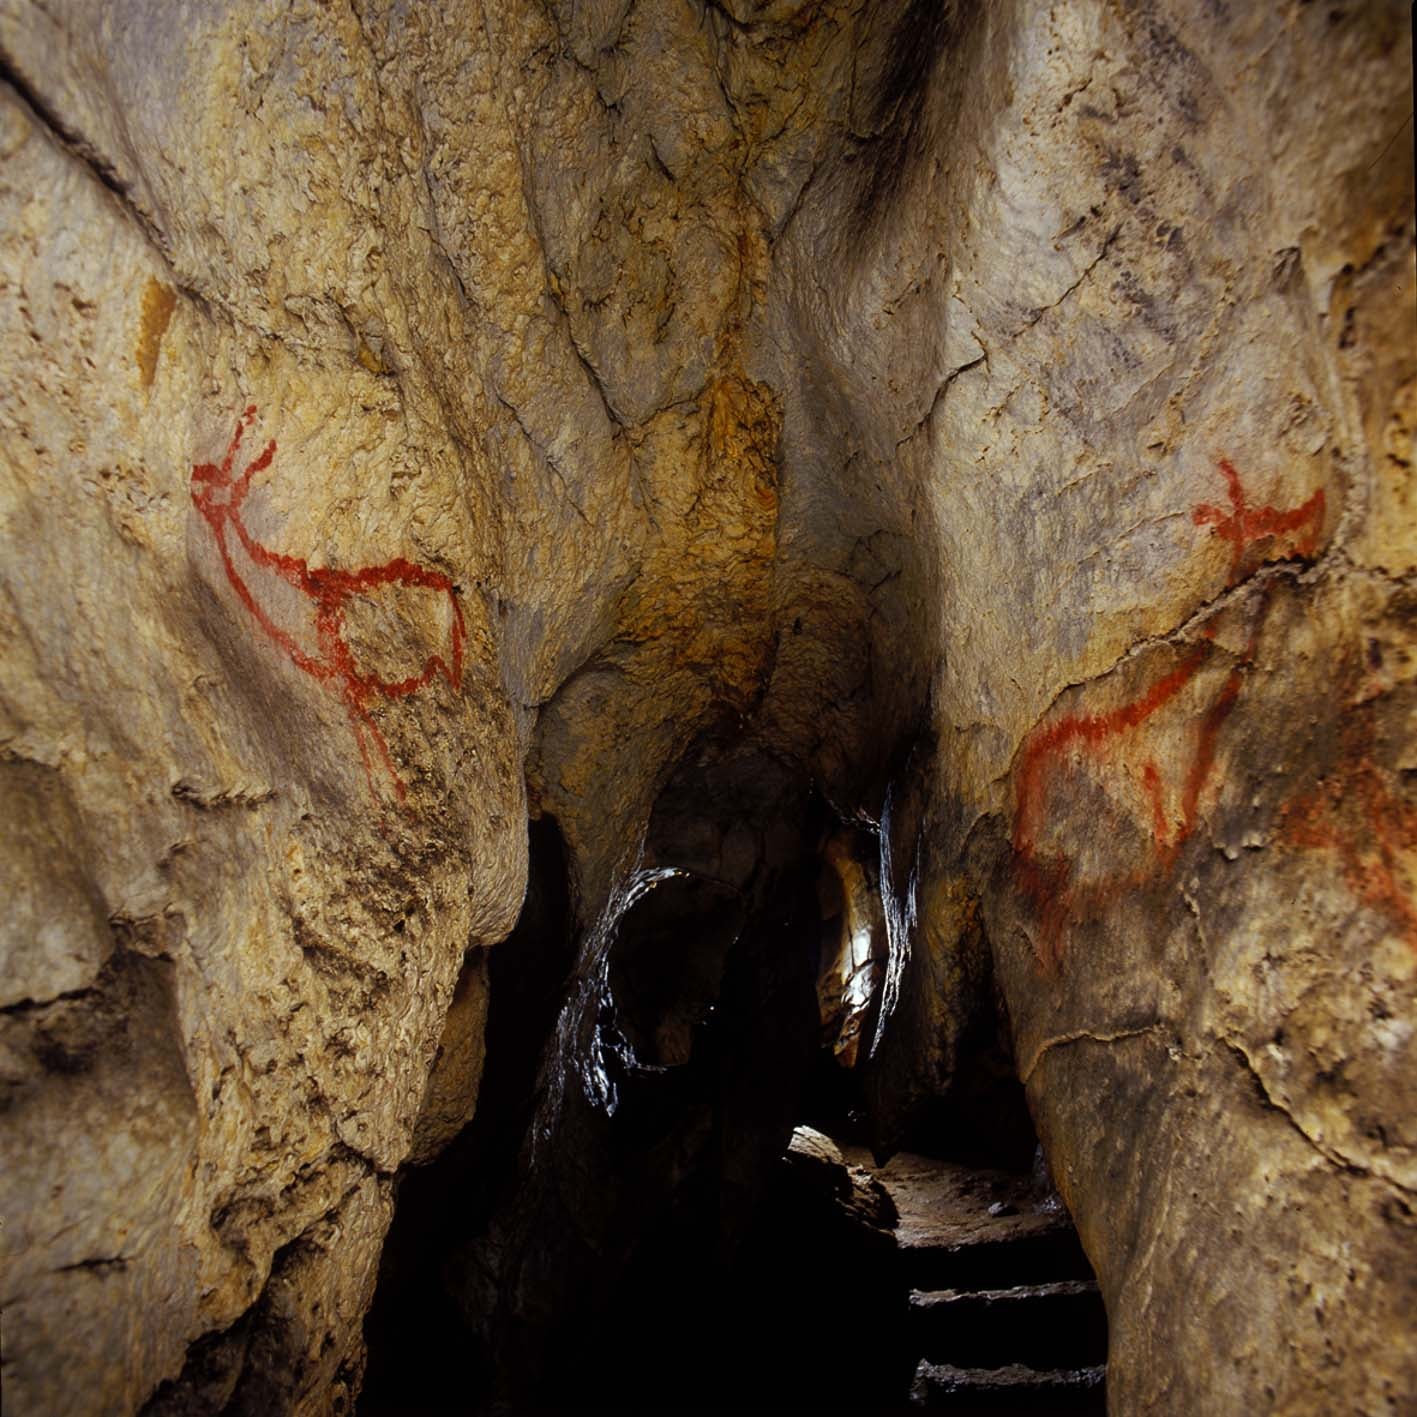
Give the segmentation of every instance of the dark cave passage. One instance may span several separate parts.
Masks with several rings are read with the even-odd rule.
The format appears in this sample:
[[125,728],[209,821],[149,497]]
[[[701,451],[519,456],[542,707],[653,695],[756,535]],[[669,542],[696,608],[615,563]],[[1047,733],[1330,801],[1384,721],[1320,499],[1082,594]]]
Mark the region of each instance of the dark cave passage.
[[[554,818],[532,822],[530,884],[516,931],[492,953],[485,1061],[475,1118],[434,1162],[405,1169],[366,1332],[370,1354],[360,1413],[907,1411],[913,1404],[952,1411],[1098,1411],[1107,1328],[1089,1268],[1047,1175],[993,1014],[979,1020],[951,1093],[884,1121],[877,1114],[890,1091],[871,1046],[879,1033],[887,963],[878,833],[840,820],[789,771],[752,753],[708,746],[671,781],[653,821],[640,875],[597,952],[578,907],[569,857]],[[727,805],[706,819],[703,801]]]

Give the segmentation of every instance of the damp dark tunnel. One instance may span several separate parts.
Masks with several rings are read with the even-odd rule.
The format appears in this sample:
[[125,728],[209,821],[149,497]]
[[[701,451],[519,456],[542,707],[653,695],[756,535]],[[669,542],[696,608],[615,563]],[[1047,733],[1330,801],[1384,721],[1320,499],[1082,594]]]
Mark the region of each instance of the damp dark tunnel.
[[493,952],[485,1061],[474,1121],[433,1161],[404,1168],[366,1335],[370,1359],[358,1413],[790,1412],[1102,1412],[1107,1329],[1097,1288],[1034,1137],[987,972],[972,981],[978,1011],[958,1038],[951,1085],[928,1096],[913,1092],[890,1042],[893,1022],[919,1008],[917,970],[892,955],[891,913],[909,909],[880,823],[840,817],[793,768],[759,749],[708,742],[689,755],[658,801],[638,868],[601,920],[580,920],[566,847],[552,816],[531,823],[529,891],[514,934]]

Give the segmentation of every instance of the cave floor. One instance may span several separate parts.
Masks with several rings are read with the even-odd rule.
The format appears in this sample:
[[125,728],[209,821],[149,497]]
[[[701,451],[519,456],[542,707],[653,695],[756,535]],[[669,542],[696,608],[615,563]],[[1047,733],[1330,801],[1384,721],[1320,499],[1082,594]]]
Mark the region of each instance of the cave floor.
[[908,1289],[908,1338],[916,1363],[910,1406],[967,1417],[971,1414],[1104,1414],[1107,1320],[1096,1283],[1068,1215],[1055,1196],[1042,1196],[1033,1177],[904,1153],[878,1167],[867,1149],[846,1145],[838,1149],[858,1180],[881,1187],[898,1217],[893,1227],[899,1282]]

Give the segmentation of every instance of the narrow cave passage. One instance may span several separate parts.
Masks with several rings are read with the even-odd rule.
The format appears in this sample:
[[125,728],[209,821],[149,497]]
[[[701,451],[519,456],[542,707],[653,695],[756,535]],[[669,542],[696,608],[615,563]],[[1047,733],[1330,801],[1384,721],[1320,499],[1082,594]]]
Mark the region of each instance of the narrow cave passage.
[[530,888],[514,935],[491,953],[486,1055],[475,1118],[435,1161],[405,1169],[367,1330],[369,1365],[359,1411],[365,1417],[401,1412],[794,1411],[1101,1412],[1107,1324],[1089,1267],[1049,1178],[992,1016],[978,1020],[954,1089],[890,1123],[889,1081],[877,1076],[888,958],[879,831],[838,817],[787,767],[752,750],[709,743],[687,761],[660,799],[637,878],[596,954],[577,915],[570,859],[554,818],[532,822]]
[[0,0],[0,1408],[7,1417],[387,1417],[387,1413],[1064,1411],[1199,1414],[1417,1414],[1417,234],[1412,5],[1401,0],[474,0],[443,4]]

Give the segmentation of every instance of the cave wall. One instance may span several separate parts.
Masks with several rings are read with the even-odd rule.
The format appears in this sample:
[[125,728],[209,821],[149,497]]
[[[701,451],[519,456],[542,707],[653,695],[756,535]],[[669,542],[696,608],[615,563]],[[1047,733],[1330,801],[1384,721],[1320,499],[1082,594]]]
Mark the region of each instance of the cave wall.
[[[655,804],[687,748],[714,734],[804,776],[842,818],[883,823],[882,884],[897,927],[894,1000],[873,1066],[883,1135],[952,1086],[972,1022],[998,991],[1034,1118],[1109,1300],[1115,1409],[1315,1411],[1410,1398],[1414,1243],[1412,651],[1414,324],[1410,14],[1399,5],[809,3],[187,4],[0,4],[0,337],[3,870],[6,1411],[348,1411],[397,1170],[435,1155],[475,1110],[489,974],[523,902],[528,812],[561,824],[579,924],[590,932],[637,867]],[[765,837],[733,838],[732,812],[709,856],[769,860]]]
[[[854,244],[823,283],[875,312],[857,328],[890,329],[887,279],[937,264],[932,282],[894,286],[894,299],[926,301],[945,356],[901,366],[920,347],[886,336],[850,347],[862,421],[889,401],[884,378],[932,396],[914,427],[900,414],[882,431],[917,477],[937,542],[939,640],[932,688],[934,769],[901,788],[924,801],[919,838],[891,843],[920,920],[914,982],[937,1001],[903,1009],[879,1064],[897,1107],[938,1090],[962,1030],[948,1000],[977,981],[982,931],[1038,1129],[1103,1285],[1112,1322],[1109,1398],[1116,1411],[1383,1411],[1409,1400],[1417,1381],[1404,1331],[1414,1302],[1412,1017],[1417,966],[1413,906],[1412,432],[1417,350],[1414,314],[1410,16],[1394,7],[1096,6],[984,9],[958,35],[967,76],[930,83],[916,126],[928,138],[906,164],[875,252]],[[802,296],[792,316],[837,335]]]

